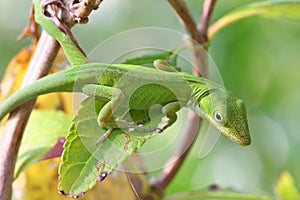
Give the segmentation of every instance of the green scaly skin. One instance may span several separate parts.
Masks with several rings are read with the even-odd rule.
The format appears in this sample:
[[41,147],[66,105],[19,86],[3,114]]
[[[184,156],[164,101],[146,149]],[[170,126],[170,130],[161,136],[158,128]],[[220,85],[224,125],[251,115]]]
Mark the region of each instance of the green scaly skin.
[[[50,34],[57,39],[65,50],[68,58],[73,67],[69,69],[47,76],[20,90],[4,101],[0,108],[0,119],[1,119],[19,105],[27,101],[40,95],[55,92],[78,92],[106,100],[108,102],[99,113],[99,120],[101,126],[108,129],[113,128],[117,128],[114,123],[110,123],[108,119],[113,115],[119,117],[131,111],[140,111],[148,113],[148,111],[153,105],[160,104],[162,107],[162,111],[168,119],[166,124],[160,129],[162,131],[176,121],[176,112],[183,107],[188,107],[200,116],[205,118],[213,125],[224,135],[234,142],[241,145],[249,145],[251,141],[248,126],[246,110],[244,103],[220,86],[210,81],[200,77],[196,77],[190,74],[179,72],[170,72],[152,69],[140,66],[123,64],[115,64],[111,65],[98,63],[85,63],[86,59],[81,53],[64,34],[57,29],[41,12],[38,0],[34,0],[34,4],[36,13],[35,16],[38,23]],[[117,106],[125,103],[128,109],[122,113],[112,112],[113,105]]]

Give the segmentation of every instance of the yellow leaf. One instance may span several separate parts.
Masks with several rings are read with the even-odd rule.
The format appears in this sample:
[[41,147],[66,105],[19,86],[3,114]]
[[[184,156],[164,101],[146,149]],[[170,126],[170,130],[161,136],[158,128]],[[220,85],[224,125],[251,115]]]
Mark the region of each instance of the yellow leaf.
[[[45,160],[34,165],[29,168],[15,181],[14,186],[14,200],[39,200],[41,199],[46,200],[64,200],[67,198],[62,195],[58,194],[57,188],[58,182],[58,167],[60,163],[60,158]],[[120,172],[116,174],[112,174],[107,177],[104,181],[98,183],[95,187],[90,190],[85,194],[78,199],[82,200],[107,200],[134,199],[134,194],[133,194],[129,185],[125,174]]]
[[[10,95],[16,92],[19,88],[22,82],[27,69],[33,54],[35,50],[36,45],[32,44],[31,46],[23,48],[18,54],[14,56],[8,65],[2,79],[0,87],[0,103]],[[72,112],[72,99],[70,94],[64,94],[54,93],[40,96],[37,101],[35,108],[42,109],[61,109],[65,111],[69,114],[73,113]],[[62,70],[56,67],[57,64],[65,62],[66,58],[63,51],[59,51],[59,52],[54,62],[54,66],[50,73],[52,73]]]
[[16,56],[14,56],[8,65],[2,79],[0,90],[1,88],[0,99],[1,102],[11,94],[17,91],[21,84],[24,76],[27,69],[28,64],[32,56],[32,52],[33,52],[35,48],[35,44],[31,47],[26,47],[19,52]]
[[300,195],[295,185],[294,179],[288,171],[284,171],[279,178],[276,184],[275,185],[275,193],[281,198],[279,199],[285,200],[300,199]]
[[[60,163],[60,158],[53,159],[42,161],[33,165],[20,174],[20,175],[14,183],[14,200],[62,200],[67,198],[65,196],[58,194],[58,167]],[[12,59],[8,65],[3,77],[0,88],[0,102],[1,102],[19,89],[31,58],[35,49],[35,44],[31,47],[26,47],[23,49],[16,55]],[[122,173],[118,173],[116,176],[110,175],[102,182],[98,184],[79,199],[84,200],[102,200],[110,199],[114,200],[125,199],[134,199],[134,196],[127,181],[126,176]],[[38,109],[61,109],[68,114],[72,114],[73,108],[72,94],[68,93],[53,93],[51,94],[43,95],[38,98],[35,108]],[[55,61],[54,66],[55,66],[59,63],[63,63],[66,59],[62,51],[60,51]],[[53,73],[61,70],[61,68],[54,68],[50,71]]]

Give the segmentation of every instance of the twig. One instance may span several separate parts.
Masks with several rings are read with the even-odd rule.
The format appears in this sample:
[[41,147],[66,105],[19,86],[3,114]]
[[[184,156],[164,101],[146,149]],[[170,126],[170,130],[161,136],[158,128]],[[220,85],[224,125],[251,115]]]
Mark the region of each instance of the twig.
[[[35,99],[34,99],[20,106],[12,112],[5,126],[0,144],[0,150],[1,154],[0,161],[0,200],[10,200],[12,191],[12,184],[14,176],[14,169],[17,156],[19,148],[25,127],[31,112],[33,108],[35,103]],[[29,65],[28,69],[21,87],[31,83],[48,73],[53,62],[59,49],[59,45],[53,38],[43,31],[32,59]]]
[[195,27],[197,31],[200,36],[200,40],[195,39],[193,38],[196,38],[191,35],[196,33],[192,32],[194,33],[189,33],[194,41],[194,51],[192,52],[193,56],[193,67],[194,65],[193,71],[194,75],[203,76],[203,77],[207,77],[208,71],[207,52],[208,44],[207,46],[208,40],[208,30],[209,24],[211,17],[216,1],[217,0],[205,0],[203,4],[202,11],[197,28]]
[[[164,190],[168,185],[174,177],[187,156],[190,149],[197,135],[200,126],[201,120],[197,115],[192,112],[190,112],[188,116],[188,123],[183,133],[181,142],[179,146],[172,156],[169,160],[170,164],[163,169],[161,173],[152,184],[153,192],[160,196],[161,196]],[[182,24],[193,39],[201,46],[207,42],[207,32],[208,26],[214,5],[216,0],[206,0],[203,5],[202,12],[198,27],[199,27],[199,32],[190,14],[183,1],[179,0],[169,0],[170,5],[172,6],[179,18]],[[199,76],[199,67],[203,76],[207,76],[207,60],[206,47],[204,48],[195,48],[193,54],[193,58],[194,74]]]
[[209,41],[208,40],[208,29],[210,20],[214,7],[216,0],[206,0],[203,5],[203,10],[201,16],[199,20],[199,24],[198,24],[197,28],[201,35],[204,39],[205,42]]
[[202,11],[197,28],[202,39],[202,43],[199,41],[195,40],[196,43],[197,41],[196,47],[200,45],[200,48],[195,48],[195,50],[193,53],[193,59],[194,73],[195,75],[199,75],[199,74],[204,77],[207,77],[208,71],[208,61],[207,52],[208,44],[207,46],[208,40],[208,30],[209,24],[211,17],[216,1],[217,0],[205,0],[203,4]]
[[161,196],[164,190],[168,185],[174,177],[184,161],[197,135],[200,122],[200,118],[192,113],[191,111],[188,115],[188,119],[189,123],[187,125],[185,130],[184,130],[180,145],[178,147],[168,162],[170,164],[164,167],[163,171],[161,173],[152,184],[151,184],[154,189],[154,192],[158,195],[156,196]]
[[198,31],[196,27],[196,25],[185,4],[182,0],[168,0],[169,4],[170,4],[177,15],[179,19],[179,20],[182,25],[190,35],[192,39],[201,44],[204,42],[204,38],[202,38]]
[[[13,180],[15,163],[25,127],[36,100],[34,99],[27,102],[15,109],[11,114],[6,124],[0,143],[0,151],[2,155],[0,158],[0,200],[10,200],[12,192],[12,184]],[[48,73],[60,47],[56,40],[43,31],[32,59],[29,66],[21,87],[31,83],[40,78]],[[73,1],[68,6],[69,11],[77,18],[73,19],[78,23],[82,23],[82,20],[86,22],[89,15],[93,9],[97,9],[102,0],[91,0],[77,5],[77,1]],[[69,24],[69,28],[75,24]]]
[[35,21],[34,16],[34,11],[33,6],[30,11],[28,23],[28,25],[23,31],[17,38],[18,42],[19,41],[27,36],[29,36],[34,40],[32,41],[37,42],[40,36],[40,33],[38,29],[38,25]]
[[141,199],[145,199],[143,195],[144,191],[149,191],[150,185],[147,178],[146,171],[145,169],[142,161],[138,154],[134,154],[129,157],[128,157],[126,161],[122,164],[130,186],[132,190],[135,195],[136,199],[141,200]]

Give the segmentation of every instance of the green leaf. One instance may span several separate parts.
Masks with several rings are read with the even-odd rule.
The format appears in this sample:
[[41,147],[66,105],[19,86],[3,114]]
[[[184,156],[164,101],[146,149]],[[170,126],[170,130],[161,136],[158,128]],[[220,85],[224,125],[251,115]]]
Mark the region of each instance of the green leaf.
[[289,172],[286,171],[281,174],[281,175],[275,186],[275,193],[281,198],[279,199],[285,200],[296,199],[300,199],[300,195],[295,185],[294,179],[293,178]]
[[71,129],[64,147],[65,147],[59,172],[60,175],[59,180],[59,190],[68,196],[76,197],[82,194],[87,190],[91,188],[101,179],[101,175],[105,175],[116,169],[120,163],[121,163],[138,148],[142,146],[147,139],[147,137],[140,137],[133,134],[128,135],[120,129],[115,129],[108,139],[98,145],[96,144],[100,137],[102,135],[107,131],[99,127],[97,120],[97,114],[106,102],[89,98],[82,102],[82,103],[77,116],[75,116]]
[[173,195],[165,198],[165,200],[214,200],[218,199],[219,200],[273,200],[274,198],[262,195],[256,194],[251,194],[238,192],[230,189],[224,189],[220,188],[217,186],[213,186],[211,187],[202,189],[195,191],[188,192],[186,193]]
[[69,36],[68,36],[56,26],[53,23],[50,19],[45,16],[40,5],[40,4],[39,0],[34,0],[33,3],[34,3],[34,7],[35,13],[34,11],[35,20],[37,23],[41,25],[43,29],[45,29],[47,33],[54,37],[61,45],[68,59],[72,66],[80,65],[84,63],[86,63],[86,58],[85,56],[71,40]]
[[224,28],[229,25],[239,21],[246,18],[258,16],[258,17],[277,18],[282,18],[300,21],[300,1],[294,1],[288,0],[290,1],[268,1],[253,3],[241,8],[234,11],[224,16],[217,21],[209,28],[208,35],[210,39],[214,37],[216,33],[217,33]]
[[60,137],[64,137],[67,135],[71,121],[71,117],[63,112],[59,111],[51,111],[53,110],[46,111],[42,111],[36,110],[32,112],[32,113],[25,131],[20,149],[18,155],[15,171],[15,178],[24,170],[30,166],[35,163],[51,149],[55,144]]
[[153,67],[153,64],[155,60],[166,60],[170,65],[175,66],[176,66],[177,62],[177,55],[178,57],[177,51],[181,49],[179,48],[177,48],[172,51],[165,51],[146,54],[135,58],[129,59],[128,59],[122,63],[124,64],[143,65],[149,66],[147,65],[149,65]]

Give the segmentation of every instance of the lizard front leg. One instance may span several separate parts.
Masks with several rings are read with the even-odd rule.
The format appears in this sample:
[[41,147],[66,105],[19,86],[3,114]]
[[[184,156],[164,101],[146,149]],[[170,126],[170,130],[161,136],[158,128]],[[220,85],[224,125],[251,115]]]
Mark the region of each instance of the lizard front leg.
[[156,69],[169,72],[180,72],[181,70],[181,68],[179,67],[172,66],[167,62],[164,60],[157,59],[159,60],[155,60],[153,64]]

